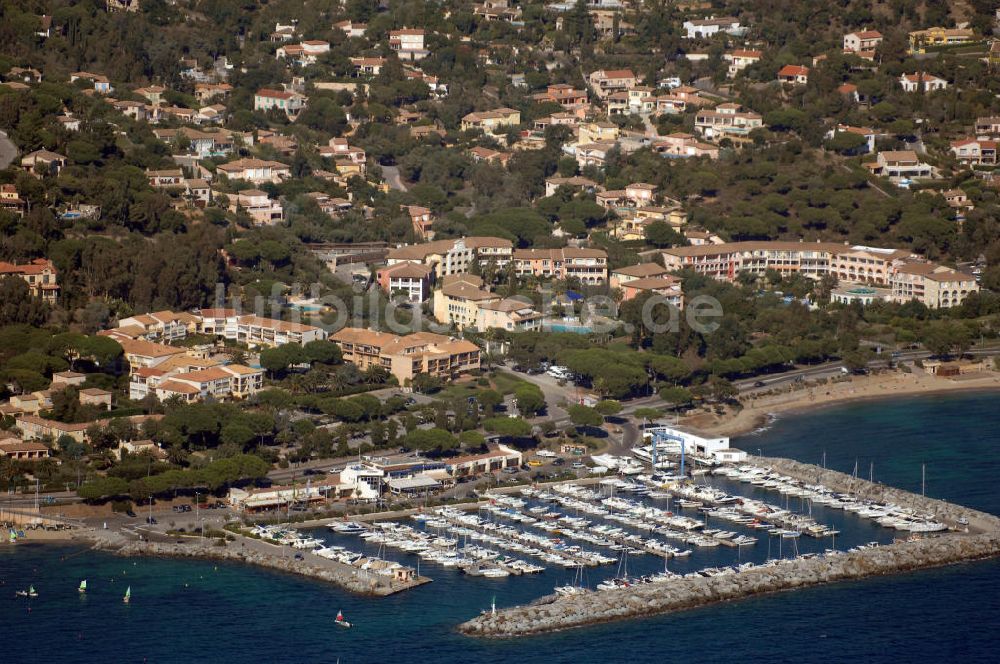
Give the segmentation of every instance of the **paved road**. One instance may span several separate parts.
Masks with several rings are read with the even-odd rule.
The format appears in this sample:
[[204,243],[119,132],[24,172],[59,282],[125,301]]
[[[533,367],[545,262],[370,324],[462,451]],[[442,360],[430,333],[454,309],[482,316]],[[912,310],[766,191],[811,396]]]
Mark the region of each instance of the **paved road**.
[[14,160],[18,154],[17,149],[13,142],[10,141],[5,132],[0,131],[0,169],[6,169]]
[[408,189],[403,182],[399,174],[399,170],[397,166],[382,166],[382,174],[389,186],[393,189],[404,192]]
[[[778,374],[756,377],[734,382],[735,386],[743,393],[751,393],[757,390],[766,390],[793,381],[810,379],[827,378],[843,373],[843,362],[835,361],[809,367],[800,368]],[[897,362],[910,362],[929,358],[933,355],[928,351],[923,350],[901,351],[893,361]],[[1000,355],[1000,348],[994,347],[985,347],[968,350],[967,355],[978,356],[993,356]],[[887,367],[890,361],[887,352],[883,355],[869,362],[867,368],[874,369]]]

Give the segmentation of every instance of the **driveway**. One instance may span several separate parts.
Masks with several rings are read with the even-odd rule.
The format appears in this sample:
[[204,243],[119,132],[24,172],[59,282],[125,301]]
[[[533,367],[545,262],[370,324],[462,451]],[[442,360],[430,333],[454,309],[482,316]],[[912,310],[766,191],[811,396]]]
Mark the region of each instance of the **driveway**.
[[6,169],[14,160],[18,154],[16,146],[10,141],[5,132],[0,131],[0,169]]
[[382,166],[382,173],[385,180],[392,189],[405,192],[407,188],[404,184],[399,174],[399,170],[397,166]]

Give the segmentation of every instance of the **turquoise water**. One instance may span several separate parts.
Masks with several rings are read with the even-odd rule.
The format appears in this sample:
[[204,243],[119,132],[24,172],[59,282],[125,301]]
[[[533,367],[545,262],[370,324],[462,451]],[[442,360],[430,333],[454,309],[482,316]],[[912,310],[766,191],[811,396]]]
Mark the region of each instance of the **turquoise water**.
[[[239,566],[187,561],[123,559],[70,547],[20,545],[0,548],[0,622],[6,628],[5,661],[16,662],[388,662],[536,662],[553,663],[698,661],[823,662],[996,661],[1000,646],[1000,562],[991,561],[773,595],[698,610],[512,641],[476,641],[456,634],[453,626],[488,606],[494,594],[499,607],[531,600],[567,580],[567,572],[551,569],[534,578],[483,579],[466,577],[428,565],[421,569],[436,581],[419,589],[381,600],[357,598],[330,586]],[[875,479],[919,490],[921,463],[927,463],[927,493],[1000,513],[1000,492],[995,489],[1000,455],[1000,398],[986,394],[850,405],[777,421],[770,430],[733,441],[737,446],[819,463],[825,449],[828,467],[852,471],[857,456],[860,474],[866,475],[873,461]],[[859,523],[844,523],[838,546],[890,535]],[[710,552],[696,550],[688,565],[728,563],[738,552],[720,547]],[[33,582],[41,595],[36,601],[14,600],[13,592]],[[633,571],[653,570],[663,564],[647,556],[633,560]],[[356,626],[348,631],[333,626],[332,618],[340,608]],[[86,576],[91,590],[82,598],[74,588]],[[763,541],[742,556],[766,557]],[[842,514],[813,513],[822,520],[848,519]],[[134,601],[125,606],[120,599],[130,584]],[[360,551],[362,541],[345,537],[342,543]],[[823,545],[802,537],[801,548]],[[590,583],[611,570],[591,573]],[[669,565],[680,572],[683,562],[674,560]]]

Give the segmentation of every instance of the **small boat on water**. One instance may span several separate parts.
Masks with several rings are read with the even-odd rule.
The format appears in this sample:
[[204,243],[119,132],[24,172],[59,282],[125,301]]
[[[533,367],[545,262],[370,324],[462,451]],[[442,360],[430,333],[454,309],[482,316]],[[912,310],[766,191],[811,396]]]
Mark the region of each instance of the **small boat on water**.
[[335,623],[341,627],[347,628],[351,628],[352,624],[345,619],[342,613],[342,611],[338,611],[337,615],[335,619]]
[[85,579],[80,582],[80,584],[78,590],[79,594],[85,594],[87,589],[87,583],[86,579]]
[[131,591],[131,589],[129,585],[123,598],[123,603],[127,604],[130,603]]
[[15,595],[18,597],[37,598],[38,594],[32,584],[27,590],[16,591]]

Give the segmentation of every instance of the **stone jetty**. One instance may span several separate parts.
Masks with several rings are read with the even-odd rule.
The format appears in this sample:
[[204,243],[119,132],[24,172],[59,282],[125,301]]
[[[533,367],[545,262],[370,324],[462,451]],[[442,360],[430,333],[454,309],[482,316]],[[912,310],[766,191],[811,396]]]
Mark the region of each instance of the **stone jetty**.
[[418,576],[408,581],[393,580],[346,564],[305,553],[300,560],[294,557],[295,550],[265,543],[237,535],[236,540],[221,544],[221,540],[193,538],[175,542],[135,541],[117,537],[108,537],[104,532],[94,539],[94,548],[104,549],[123,556],[151,556],[208,559],[247,564],[327,582],[354,593],[376,597],[387,596],[431,582],[429,577]]
[[832,489],[913,508],[935,515],[937,519],[965,532],[953,532],[874,548],[814,557],[784,560],[772,566],[762,566],[735,573],[711,577],[679,578],[664,583],[637,585],[629,588],[567,596],[548,596],[531,604],[482,615],[460,625],[458,631],[470,636],[500,638],[537,634],[623,619],[645,617],[768,593],[911,571],[1000,555],[1000,517],[866,481],[852,476],[785,459],[763,459],[757,464],[810,483],[821,483]]

